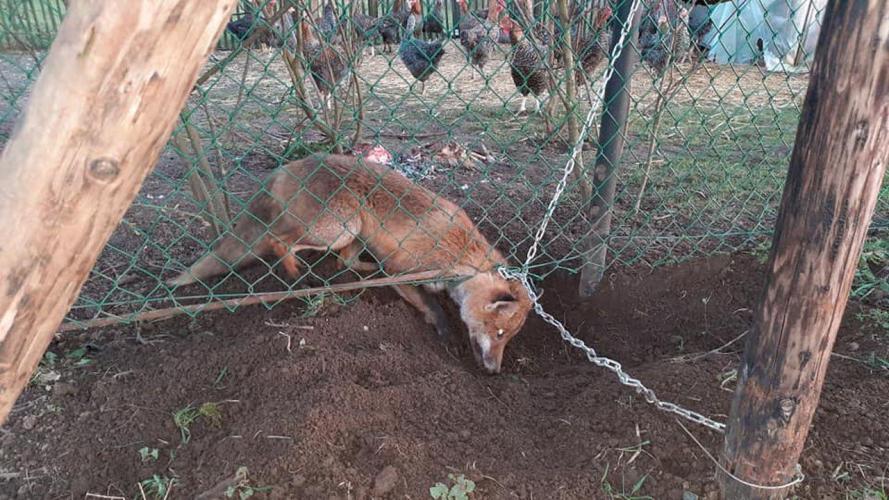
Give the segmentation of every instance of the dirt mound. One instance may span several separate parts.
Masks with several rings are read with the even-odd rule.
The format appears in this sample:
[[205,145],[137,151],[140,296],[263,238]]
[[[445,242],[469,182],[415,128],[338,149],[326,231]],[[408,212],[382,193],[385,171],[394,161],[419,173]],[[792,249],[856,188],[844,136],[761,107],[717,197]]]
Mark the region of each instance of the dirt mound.
[[[483,376],[461,338],[443,345],[418,315],[389,291],[369,291],[350,304],[307,318],[291,304],[259,308],[65,336],[50,347],[52,353],[0,433],[0,497],[45,498],[92,493],[141,498],[138,482],[150,499],[168,479],[176,480],[169,498],[191,498],[205,491],[216,497],[248,491],[261,498],[429,498],[429,487],[462,474],[476,484],[476,498],[603,498],[620,493],[679,499],[685,489],[706,497],[715,495],[714,466],[669,415],[657,411],[609,373],[594,367],[536,317],[509,346],[502,376]],[[744,341],[737,341],[710,355],[702,355],[737,339],[751,324],[751,308],[762,288],[761,267],[752,257],[736,256],[697,261],[653,272],[611,276],[596,298],[586,304],[575,299],[576,279],[557,275],[543,283],[545,308],[602,354],[616,359],[662,397],[724,421],[734,385],[731,375]],[[798,493],[803,498],[838,497],[849,489],[863,490],[889,464],[889,428],[885,424],[886,372],[844,357],[833,360],[823,399],[802,464],[809,477]],[[859,323],[852,306],[836,346],[840,355],[863,359],[865,351],[889,358],[874,332]],[[714,454],[720,450],[721,435],[690,425],[690,429]]]

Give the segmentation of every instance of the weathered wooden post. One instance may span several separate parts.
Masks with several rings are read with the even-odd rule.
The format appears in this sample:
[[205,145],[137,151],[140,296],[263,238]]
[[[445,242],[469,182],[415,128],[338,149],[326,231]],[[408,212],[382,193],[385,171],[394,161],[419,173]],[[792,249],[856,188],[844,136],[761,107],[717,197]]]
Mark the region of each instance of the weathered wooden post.
[[0,225],[7,234],[0,242],[0,424],[6,418],[110,236],[164,147],[201,67],[213,49],[237,0],[118,2],[83,0],[71,4],[37,81],[24,114],[0,158]]
[[642,9],[637,12],[633,19],[629,19],[632,0],[623,0],[616,14],[618,22],[613,24],[610,53],[619,39],[622,26],[626,23],[632,23],[624,49],[615,63],[613,74],[607,83],[604,95],[604,106],[599,133],[599,148],[593,173],[593,193],[588,214],[591,227],[583,245],[586,255],[583,262],[578,292],[581,297],[591,297],[603,276],[607,251],[606,239],[610,233],[612,212],[618,164],[623,153],[625,127],[629,111],[631,79],[640,57],[635,42],[638,37],[638,27]]
[[[764,295],[756,311],[739,374],[739,381],[728,424],[723,459],[724,467],[736,477],[755,485],[780,486],[791,480],[806,438],[819,397],[835,337],[844,312],[859,256],[889,159],[889,0],[831,0],[828,4],[781,205],[768,266],[769,274]],[[755,488],[720,472],[721,488],[726,499],[783,499],[788,490]]]

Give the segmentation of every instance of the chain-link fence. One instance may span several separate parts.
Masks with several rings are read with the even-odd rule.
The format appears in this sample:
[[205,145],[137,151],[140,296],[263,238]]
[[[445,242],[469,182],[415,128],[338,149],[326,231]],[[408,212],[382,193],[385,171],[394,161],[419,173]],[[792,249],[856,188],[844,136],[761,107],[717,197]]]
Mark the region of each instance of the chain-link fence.
[[[333,167],[335,159],[274,184],[263,181],[277,168],[309,155],[339,153],[375,160],[465,210],[489,242],[514,264],[522,261],[562,173],[581,124],[592,106],[599,106],[592,87],[607,64],[607,51],[621,2],[561,0],[491,2],[442,0],[347,1],[243,1],[195,87],[168,147],[101,256],[68,319],[76,321],[107,317],[132,318],[145,311],[355,281],[357,273],[324,257],[337,252],[323,246],[346,235],[378,270],[361,274],[379,277],[410,270],[366,241],[370,236],[349,225],[351,214],[327,210],[337,200],[357,198],[363,211],[372,196],[387,196],[393,205],[388,213],[373,212],[378,227],[391,228],[400,216],[422,234],[431,212],[447,204],[440,200],[418,209],[380,180],[366,192],[356,192],[353,174]],[[770,236],[792,147],[825,2],[817,0],[756,0],[697,5],[671,0],[647,0],[631,47],[641,59],[629,82],[630,115],[619,135],[626,142],[615,176],[611,229],[607,236],[607,267],[652,266],[716,253],[762,247]],[[9,138],[65,7],[61,0],[5,0],[0,11],[0,144]],[[556,270],[577,271],[590,251],[591,201],[602,194],[595,189],[596,152],[617,137],[599,139],[594,130],[587,139],[576,171],[550,222],[530,271],[538,279]],[[868,257],[856,294],[879,300],[887,295],[889,190],[884,188],[873,225]],[[227,238],[239,249],[216,261],[219,272],[185,288],[165,284]],[[396,238],[400,251],[430,254],[447,247],[458,257],[467,251],[447,239],[447,232],[433,232],[434,248],[419,247],[409,234]],[[325,231],[324,223],[338,228],[292,258],[297,235]],[[325,295],[303,299],[313,308]],[[256,256],[260,265],[240,267]]]

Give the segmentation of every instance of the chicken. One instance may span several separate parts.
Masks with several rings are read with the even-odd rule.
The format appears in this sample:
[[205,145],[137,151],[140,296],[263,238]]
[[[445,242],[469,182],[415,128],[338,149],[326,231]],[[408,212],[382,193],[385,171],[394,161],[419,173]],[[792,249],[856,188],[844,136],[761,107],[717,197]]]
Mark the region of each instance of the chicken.
[[333,6],[330,0],[328,0],[325,4],[322,11],[322,15],[320,19],[316,20],[316,25],[322,40],[329,43],[333,41],[337,34],[338,26],[338,20]]
[[414,37],[416,26],[422,19],[419,4],[420,0],[410,0],[411,13],[408,18],[406,30],[398,52],[400,58],[409,71],[422,85],[421,95],[425,95],[425,82],[432,73],[436,71],[439,62],[444,54],[443,42],[439,41],[435,42],[421,40]]
[[329,110],[332,106],[332,95],[336,87],[344,78],[348,72],[348,67],[346,59],[337,45],[333,44],[322,43],[316,36],[308,22],[304,21],[301,25],[303,44],[303,54],[322,101],[322,105]]
[[510,73],[516,88],[523,97],[518,113],[521,114],[526,112],[526,102],[528,94],[534,94],[536,106],[535,112],[540,110],[539,96],[550,90],[552,82],[545,64],[544,50],[525,35],[523,28],[516,21],[506,20],[503,24],[509,29],[511,42],[513,47],[509,57]]
[[468,59],[484,77],[484,67],[488,60],[492,51],[498,35],[496,19],[504,9],[503,0],[498,0],[484,22],[469,12],[467,0],[458,0],[461,11],[461,17],[458,26],[459,30],[460,42],[466,52]]
[[374,43],[380,35],[379,28],[379,19],[360,13],[356,12],[352,19],[353,25],[357,39],[364,43],[364,45],[370,47],[372,57],[374,54]]
[[240,42],[244,42],[256,29],[261,31],[257,38],[256,42],[264,46],[269,47],[274,46],[279,48],[282,44],[282,40],[263,26],[256,22],[256,19],[252,13],[247,12],[238,19],[227,24],[226,29],[236,37]]
[[663,75],[669,62],[682,60],[689,51],[691,45],[691,41],[688,29],[688,10],[674,0],[658,0],[656,5],[645,12],[640,26],[639,43],[642,60],[654,69],[658,77]]
[[384,50],[390,53],[392,52],[392,46],[400,42],[403,29],[406,24],[409,12],[403,8],[403,0],[396,0],[393,5],[391,13],[381,18],[378,22],[378,29],[384,45]]
[[576,28],[572,39],[575,50],[575,60],[579,62],[580,67],[576,74],[577,83],[584,83],[607,57],[610,43],[610,32],[607,28],[607,23],[612,14],[611,7],[606,6],[596,11],[595,20],[592,32],[588,32],[581,36],[576,36]]
[[392,51],[392,46],[400,42],[400,38],[401,26],[398,20],[393,15],[388,15],[378,20],[378,30],[384,45],[384,51],[391,53]]
[[706,5],[696,5],[689,11],[689,18],[688,27],[692,40],[692,44],[701,54],[705,54],[708,49],[705,39],[707,34],[713,29],[713,24],[710,18],[709,10]]
[[442,0],[436,0],[432,13],[424,17],[423,20],[422,32],[429,35],[444,35],[444,15],[442,7]]

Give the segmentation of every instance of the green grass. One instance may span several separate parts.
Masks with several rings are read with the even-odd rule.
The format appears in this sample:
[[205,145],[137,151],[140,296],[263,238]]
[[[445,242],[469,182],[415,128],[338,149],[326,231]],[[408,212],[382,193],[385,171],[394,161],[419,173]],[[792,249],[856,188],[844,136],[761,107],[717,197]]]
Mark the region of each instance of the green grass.
[[175,425],[180,431],[182,443],[186,444],[190,441],[191,435],[191,426],[200,419],[203,419],[212,425],[221,425],[222,417],[218,404],[210,402],[202,404],[199,408],[189,405],[173,413],[173,420]]
[[51,43],[60,24],[65,11],[64,3],[60,0],[0,0],[0,48],[27,49],[46,49]]
[[640,492],[645,483],[649,475],[644,475],[631,485],[625,484],[624,478],[621,478],[621,483],[619,487],[612,485],[608,478],[609,468],[606,464],[606,469],[600,482],[601,488],[603,493],[607,498],[615,500],[652,500],[653,497],[646,495],[641,495]]

